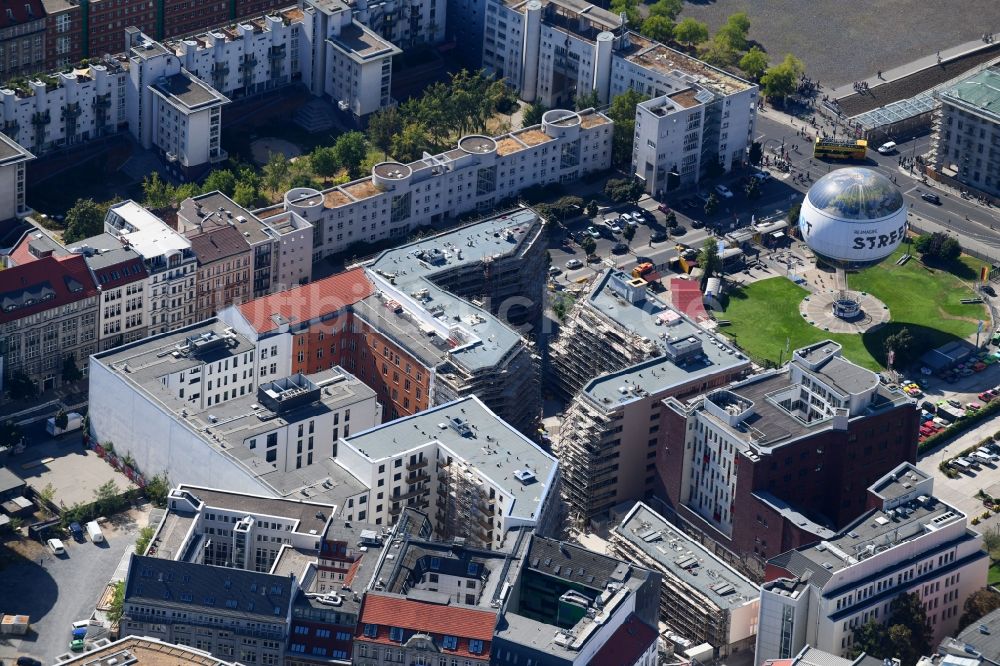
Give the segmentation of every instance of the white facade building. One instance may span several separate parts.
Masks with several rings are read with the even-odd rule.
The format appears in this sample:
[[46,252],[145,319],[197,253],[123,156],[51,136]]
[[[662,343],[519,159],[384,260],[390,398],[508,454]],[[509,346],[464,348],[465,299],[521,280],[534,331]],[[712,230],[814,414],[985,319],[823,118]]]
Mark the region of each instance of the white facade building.
[[434,44],[444,41],[446,30],[446,0],[355,0],[351,3],[354,17],[359,21],[385,39],[403,48],[407,48],[420,44]]
[[919,596],[933,632],[932,645],[955,633],[967,597],[986,585],[989,561],[980,535],[968,528],[965,514],[933,496],[933,479],[910,463],[904,463],[869,487],[869,510],[854,523],[827,540],[777,556],[768,562],[767,581],[762,585],[756,661],[792,658],[807,644],[835,655],[845,656],[852,650],[854,629],[869,621],[885,622],[891,617],[891,604],[899,595],[913,593]]
[[362,504],[368,489],[336,465],[332,458],[343,423],[355,424],[358,429],[368,429],[381,421],[381,409],[374,392],[355,378],[337,368],[307,376],[294,375],[259,385],[254,345],[213,318],[190,327],[162,334],[90,357],[91,433],[97,442],[112,442],[119,453],[131,455],[147,477],[163,472],[170,478],[268,496],[312,498],[341,506]]
[[[309,188],[295,188],[286,194],[282,210],[293,210],[317,227],[313,250],[315,259],[342,252],[355,242],[372,242],[404,236],[412,229],[475,210],[492,210],[499,202],[516,196],[523,189],[533,185],[574,181],[588,173],[608,169],[611,163],[612,120],[590,109],[579,112],[552,110],[545,114],[542,124],[493,138],[476,135],[462,137],[456,149],[407,164],[388,162],[375,165],[371,176],[320,192]],[[256,212],[266,218],[273,208]]]
[[24,214],[28,212],[25,202],[26,174],[26,163],[35,156],[10,138],[0,132],[0,220],[7,220]]
[[558,512],[554,509],[558,499],[558,461],[490,411],[477,397],[471,396],[375,427],[345,438],[338,444],[337,461],[371,489],[369,521],[377,525],[393,524],[404,506],[411,506],[427,512],[439,538],[464,537],[469,545],[499,550],[509,530],[528,525],[543,535]]
[[133,201],[126,201],[111,207],[105,222],[105,231],[142,256],[149,275],[149,289],[147,295],[149,332],[153,334],[165,332],[178,327],[193,324],[195,317],[197,261],[189,240],[169,227],[160,219]]

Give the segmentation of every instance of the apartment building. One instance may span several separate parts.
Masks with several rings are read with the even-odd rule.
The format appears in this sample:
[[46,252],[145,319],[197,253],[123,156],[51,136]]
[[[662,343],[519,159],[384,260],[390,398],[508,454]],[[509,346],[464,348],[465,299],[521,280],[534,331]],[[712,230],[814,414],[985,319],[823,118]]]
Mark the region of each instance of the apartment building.
[[915,461],[918,416],[909,397],[880,383],[878,375],[843,358],[840,345],[827,340],[793,351],[791,362],[781,369],[769,371],[686,402],[676,398],[666,401],[659,424],[661,438],[656,464],[659,487],[656,492],[693,533],[702,534],[707,543],[718,544],[717,554],[758,577],[768,559],[780,553],[831,536],[865,510],[868,486],[903,460]]
[[0,133],[0,221],[7,220],[26,214],[28,210],[25,202],[26,180],[26,166],[28,161],[34,158],[32,154],[6,135]]
[[276,497],[299,496],[346,507],[346,520],[366,520],[364,507],[368,489],[335,464],[334,446],[342,432],[350,427],[363,430],[380,423],[381,409],[372,390],[337,367],[307,376],[296,374],[268,381],[259,381],[257,356],[253,343],[213,319],[92,356],[91,361],[91,435],[99,441],[112,441],[119,452],[130,454],[147,476],[165,471],[170,478],[183,479],[190,483]]
[[933,115],[931,146],[927,161],[932,176],[954,185],[972,188],[992,197],[1000,197],[1000,114],[997,110],[1000,84],[1000,65],[995,65],[974,74],[935,95],[939,103]]
[[474,211],[490,211],[531,185],[572,182],[589,173],[610,168],[612,120],[592,110],[581,111],[551,110],[544,115],[542,124],[493,138],[471,135],[462,138],[455,149],[408,164],[388,162],[375,165],[371,176],[320,192],[309,188],[297,188],[289,191],[282,206],[271,210],[292,210],[309,220],[317,229],[314,245],[314,260],[342,252],[357,242],[374,242],[404,237],[414,229]]
[[404,49],[423,44],[436,44],[445,40],[447,19],[446,0],[391,0],[387,1],[354,0],[349,3],[356,19],[383,38]]
[[891,603],[901,594],[918,594],[926,612],[935,644],[955,633],[965,600],[971,593],[985,586],[989,560],[980,535],[969,528],[964,513],[933,496],[933,479],[910,463],[903,463],[868,487],[867,510],[845,528],[819,542],[777,555],[767,562],[766,582],[762,585],[756,661],[791,658],[807,644],[835,655],[846,656],[853,651],[854,629],[869,621],[887,622],[891,615]]
[[133,201],[125,201],[111,207],[105,220],[105,232],[119,240],[124,247],[135,251],[142,257],[149,275],[149,290],[146,300],[148,304],[148,325],[150,334],[164,333],[173,329],[190,325],[197,321],[196,305],[197,299],[197,259],[190,241],[169,227],[160,219]]
[[582,522],[602,521],[610,508],[622,502],[644,498],[656,488],[658,451],[661,446],[661,403],[667,396],[691,396],[725,385],[747,373],[751,362],[721,338],[706,332],[648,290],[645,282],[613,269],[601,275],[587,295],[576,302],[551,349],[552,367],[562,392],[573,397],[557,436],[555,449],[563,469],[563,489],[576,519]]
[[70,253],[82,255],[96,280],[100,291],[98,330],[98,349],[102,351],[126,343],[145,338],[147,334],[149,310],[146,299],[150,291],[150,276],[142,256],[131,247],[126,248],[116,237],[104,233],[81,241],[68,249]]
[[[190,238],[224,228],[231,228],[241,235],[251,255],[250,270],[252,274],[242,276],[250,288],[237,301],[242,302],[310,281],[313,231],[309,221],[292,212],[272,216],[263,221],[222,193],[212,192],[182,201],[177,212],[178,231]],[[238,299],[222,299],[227,306]],[[205,317],[211,316],[223,308],[219,306]]]
[[501,593],[501,613],[493,639],[491,664],[499,666],[533,663],[556,666],[654,666],[659,663],[657,652],[657,623],[660,574],[574,544],[532,535],[522,540],[527,543],[514,578]]
[[[364,267],[222,311],[220,317],[256,343],[262,360],[270,361],[261,368],[265,377],[293,372],[312,372],[338,364],[375,389],[389,420],[474,394],[499,416],[523,432],[532,432],[541,408],[537,361],[530,344],[508,322],[527,332],[537,321],[541,305],[545,254],[542,224],[531,210],[519,210],[383,252]],[[304,210],[303,217],[317,219]]]
[[405,506],[427,512],[435,534],[446,541],[459,536],[470,546],[500,550],[511,530],[529,527],[543,534],[550,532],[559,521],[558,461],[489,410],[477,397],[471,396],[363,431],[341,437],[336,454],[337,462],[372,489],[367,520],[377,525],[393,525]]
[[86,372],[85,359],[97,349],[100,291],[84,258],[77,255],[61,256],[49,255],[0,271],[0,337],[5,342],[2,346],[2,379],[5,384],[14,376],[23,375],[35,383],[39,390],[49,390],[62,385],[64,364],[73,363],[81,372]]
[[233,568],[226,569],[148,556],[131,555],[125,581],[124,610],[119,625],[121,636],[147,636],[167,642],[180,642],[224,659],[231,659],[240,663],[281,664],[288,636],[291,602],[297,590],[296,578]]
[[208,319],[224,307],[249,300],[251,295],[251,248],[237,228],[226,225],[199,232],[190,233],[188,237],[198,263],[198,270],[196,279],[197,293],[195,316],[197,321]]
[[27,0],[23,2],[9,2],[4,4],[3,12],[0,16],[0,80],[4,81],[18,75],[35,73],[45,68],[45,42],[46,10],[42,0]]
[[757,585],[729,566],[698,542],[670,523],[647,504],[638,501],[609,535],[614,554],[627,561],[659,573],[662,581],[659,619],[674,633],[698,645],[708,644],[712,647],[716,658],[724,658],[740,651],[753,650],[755,645],[760,593]]
[[212,656],[207,652],[185,645],[170,643],[147,636],[142,637],[130,636],[111,641],[105,638],[97,639],[84,654],[69,651],[57,657],[56,666],[93,666],[97,664],[121,664],[129,666],[157,666],[167,660],[178,660],[182,663],[192,666],[238,666],[237,662],[221,660]]

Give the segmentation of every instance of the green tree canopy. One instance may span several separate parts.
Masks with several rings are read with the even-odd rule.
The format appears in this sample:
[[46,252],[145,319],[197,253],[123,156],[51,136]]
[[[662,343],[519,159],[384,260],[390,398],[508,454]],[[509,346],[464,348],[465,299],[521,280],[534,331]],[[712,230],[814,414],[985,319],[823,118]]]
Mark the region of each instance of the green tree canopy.
[[680,13],[683,7],[683,0],[659,0],[649,6],[649,12],[650,16],[658,16],[667,18],[673,22]]
[[328,178],[334,176],[340,167],[336,154],[332,146],[317,146],[308,157],[313,170],[317,175]]
[[887,336],[884,342],[884,350],[887,357],[890,351],[895,355],[893,366],[897,367],[903,367],[913,360],[916,342],[908,328],[904,327],[897,331]]
[[392,153],[398,160],[407,162],[419,159],[424,149],[430,142],[429,134],[423,124],[418,122],[408,122],[402,130],[392,140]]
[[61,374],[63,381],[68,382],[76,382],[82,378],[82,374],[79,368],[78,368],[73,354],[70,353],[63,357],[63,362]]
[[367,142],[362,132],[352,131],[339,136],[333,147],[338,163],[343,167],[347,169],[352,179],[360,177],[360,168],[367,155]]
[[965,628],[979,621],[981,618],[999,608],[1000,608],[1000,594],[991,588],[983,588],[972,593],[966,600],[963,607],[963,613],[959,621],[959,632]]
[[804,71],[804,64],[792,54],[786,54],[783,61],[767,69],[760,79],[765,95],[770,98],[778,97],[783,100],[795,91],[799,80]]
[[712,238],[706,238],[698,255],[698,263],[703,271],[702,281],[719,273],[721,269],[722,262],[718,252],[718,242]]
[[631,164],[632,148],[634,140],[636,105],[648,98],[639,92],[630,88],[613,99],[606,114],[614,121],[612,153],[613,163],[620,168],[626,168]]
[[545,112],[549,110],[545,105],[539,102],[529,104],[523,111],[522,116],[522,127],[528,127],[539,124]]
[[388,156],[389,152],[392,147],[394,137],[402,131],[404,120],[397,107],[387,107],[375,113],[370,117],[367,132],[368,137],[372,144]]
[[695,19],[688,17],[679,22],[674,29],[674,39],[679,43],[689,47],[698,45],[708,40],[709,33],[707,24],[700,22]]
[[941,232],[935,232],[931,234],[921,234],[914,242],[914,246],[918,253],[926,260],[952,261],[958,259],[961,253],[961,247],[956,238]]
[[225,169],[213,170],[204,180],[202,188],[204,192],[220,191],[227,196],[232,197],[235,191],[237,181],[235,175],[231,170]]
[[638,26],[641,21],[641,16],[637,4],[637,0],[611,0],[610,9],[615,14],[620,14],[625,13],[628,26]]
[[262,175],[261,179],[265,188],[273,193],[279,193],[286,189],[286,185],[289,178],[290,170],[290,164],[286,156],[283,153],[278,152],[274,153],[270,153],[268,161],[262,168]]
[[592,255],[596,249],[596,241],[590,235],[585,235],[580,242],[580,246],[586,255]]
[[747,53],[743,55],[739,62],[739,67],[747,76],[756,81],[760,79],[767,69],[768,65],[767,57],[765,52],[755,45]]
[[640,31],[642,35],[658,42],[667,43],[674,37],[674,22],[669,18],[662,15],[651,15],[642,24]]
[[63,243],[72,243],[102,233],[104,221],[110,205],[97,203],[92,199],[80,199],[67,211],[65,219],[66,227],[63,236]]
[[870,656],[882,659],[898,658],[904,664],[914,664],[924,655],[929,653],[930,643],[933,633],[918,594],[903,594],[892,602],[892,609],[887,622],[883,624],[873,620],[855,629],[851,653],[856,656],[863,652]]
[[716,39],[720,39],[729,45],[732,50],[741,52],[747,49],[747,37],[750,27],[750,20],[745,12],[738,12],[729,16],[725,24],[719,28],[716,35]]
[[575,108],[578,110],[582,110],[590,108],[595,108],[601,105],[598,94],[596,90],[592,90],[578,95],[575,101]]
[[702,51],[701,56],[708,63],[721,68],[726,68],[735,65],[739,57],[738,52],[732,48],[728,40],[717,35],[707,43]]

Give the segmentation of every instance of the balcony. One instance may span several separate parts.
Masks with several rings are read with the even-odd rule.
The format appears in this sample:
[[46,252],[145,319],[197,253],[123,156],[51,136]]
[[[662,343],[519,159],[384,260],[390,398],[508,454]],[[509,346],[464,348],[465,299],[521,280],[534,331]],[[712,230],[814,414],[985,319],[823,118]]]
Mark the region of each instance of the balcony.
[[412,471],[422,469],[428,465],[429,460],[425,458],[421,458],[415,462],[411,462],[406,464],[405,469],[408,471]]
[[391,501],[402,501],[428,492],[428,488],[419,484],[414,490],[401,493],[398,495],[392,495],[390,498]]

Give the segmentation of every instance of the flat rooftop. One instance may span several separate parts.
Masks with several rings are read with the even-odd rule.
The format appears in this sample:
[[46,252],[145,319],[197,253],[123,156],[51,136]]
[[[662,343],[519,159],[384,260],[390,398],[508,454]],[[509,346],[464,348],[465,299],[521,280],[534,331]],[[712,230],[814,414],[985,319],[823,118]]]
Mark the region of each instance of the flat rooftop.
[[146,259],[191,250],[190,242],[149,211],[133,201],[129,200],[112,207],[111,211],[121,217],[124,222],[124,226],[117,228],[117,235],[123,236],[134,249]]
[[176,74],[158,79],[152,84],[153,89],[157,91],[170,100],[190,111],[198,110],[219,104],[223,104],[229,101],[225,96],[203,83],[195,77],[185,72]]
[[[190,485],[180,484],[177,489],[191,494],[204,504],[203,510],[220,509],[244,513],[248,515],[279,517],[294,521],[296,525],[293,531],[298,533],[323,535],[331,519],[330,506],[315,502],[308,502],[297,499],[275,498]],[[176,512],[167,511],[166,519]]]
[[327,41],[352,54],[363,60],[379,56],[397,55],[401,50],[390,42],[383,39],[375,33],[355,21],[350,24],[342,27],[339,36],[328,37]]
[[[536,214],[529,209],[521,209],[382,252],[366,266],[367,273],[372,276],[377,288],[388,298],[397,299],[401,308],[422,321],[428,335],[433,331],[436,336],[448,342],[452,361],[471,371],[494,366],[523,341],[520,335],[487,310],[436,285],[435,278],[438,274],[519,254],[529,243],[536,242],[540,229]],[[392,312],[387,308],[382,308],[384,318],[391,318]],[[416,293],[424,294],[419,299],[411,296]]]
[[695,82],[712,89],[719,94],[731,94],[749,89],[754,85],[727,72],[657,42],[653,42],[630,31],[628,36],[633,45],[633,51],[625,56],[626,60],[663,75]]
[[868,489],[885,500],[892,500],[912,493],[915,485],[929,480],[933,478],[913,464],[905,464],[902,469],[898,468],[875,483]]
[[108,664],[120,664],[130,666],[176,666],[181,663],[190,666],[236,666],[236,662],[220,660],[203,651],[186,646],[166,643],[154,638],[129,636],[79,655],[74,655],[69,659],[56,662],[60,666],[108,666]]
[[15,141],[4,134],[0,133],[0,165],[6,165],[29,159],[33,159],[34,155]]
[[[474,395],[375,427],[343,440],[373,461],[396,457],[417,446],[436,441],[496,486],[505,489],[514,499],[513,504],[506,507],[506,515],[531,520],[537,516],[539,507],[555,478],[557,466],[556,460],[492,412]],[[526,469],[533,473],[533,479],[525,484],[514,477],[516,472]],[[466,435],[450,424],[457,418],[470,427]]]
[[637,502],[620,525],[614,527],[613,534],[626,541],[656,564],[657,568],[694,589],[721,609],[739,607],[759,597],[759,587],[723,562],[698,542],[692,539],[642,502]]
[[207,232],[214,228],[228,226],[236,228],[251,245],[268,240],[272,237],[265,231],[265,227],[256,216],[221,192],[216,191],[183,200],[178,208],[178,217],[185,219],[188,226],[201,225],[202,231]]
[[961,104],[975,109],[996,119],[1000,119],[1000,66],[994,66],[985,69],[949,88],[940,93],[939,97],[944,100]]
[[[632,392],[623,393],[620,389],[627,384],[652,394],[664,391],[691,381],[702,375],[715,374],[750,366],[749,360],[740,352],[729,345],[725,340],[707,332],[674,308],[654,295],[647,289],[643,300],[632,304],[616,294],[609,285],[615,271],[609,268],[595,284],[587,297],[587,304],[596,311],[620,326],[650,340],[660,349],[661,355],[644,361],[619,371],[597,377],[586,384],[583,391],[595,401],[607,408],[637,399]],[[666,344],[687,340],[701,346],[701,353],[680,366],[666,356]]]

